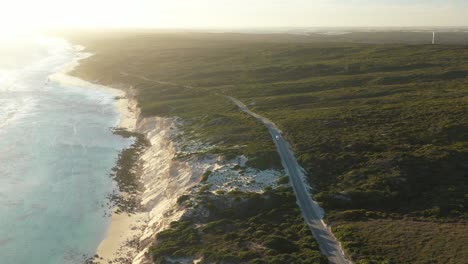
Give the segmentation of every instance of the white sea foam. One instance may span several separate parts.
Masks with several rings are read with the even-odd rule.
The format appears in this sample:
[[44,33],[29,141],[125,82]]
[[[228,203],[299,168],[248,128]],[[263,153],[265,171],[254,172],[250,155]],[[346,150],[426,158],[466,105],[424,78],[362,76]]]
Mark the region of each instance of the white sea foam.
[[34,113],[34,108],[37,103],[37,98],[38,94],[33,92],[40,92],[47,83],[47,75],[51,73],[63,64],[70,55],[69,45],[63,40],[55,38],[48,38],[35,36],[31,36],[28,40],[23,39],[17,42],[11,41],[7,44],[0,45],[0,130],[12,124],[23,116]]

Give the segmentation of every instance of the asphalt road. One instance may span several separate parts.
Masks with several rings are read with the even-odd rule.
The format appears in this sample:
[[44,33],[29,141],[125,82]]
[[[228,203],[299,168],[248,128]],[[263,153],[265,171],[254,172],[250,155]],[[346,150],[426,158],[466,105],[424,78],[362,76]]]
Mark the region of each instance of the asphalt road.
[[338,264],[348,264],[353,262],[346,259],[345,255],[339,243],[334,235],[327,227],[322,220],[324,215],[323,210],[316,202],[312,200],[309,187],[305,179],[304,171],[300,166],[294,156],[292,149],[287,141],[283,137],[281,132],[273,122],[249,110],[248,107],[238,100],[229,96],[225,96],[240,108],[244,112],[252,116],[263,123],[268,129],[273,138],[282,162],[283,166],[290,178],[290,181],[295,193],[299,207],[306,222],[319,245],[322,253],[328,258],[329,263]]

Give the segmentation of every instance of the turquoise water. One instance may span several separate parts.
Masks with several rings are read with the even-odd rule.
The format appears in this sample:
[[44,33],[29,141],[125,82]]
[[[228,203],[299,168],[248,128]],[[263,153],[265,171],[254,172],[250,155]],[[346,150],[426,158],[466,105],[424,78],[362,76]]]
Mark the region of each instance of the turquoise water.
[[106,197],[116,187],[108,175],[115,162],[120,150],[129,145],[129,141],[112,134],[111,128],[117,124],[119,117],[113,105],[113,95],[107,91],[69,86],[48,77],[80,54],[65,41],[35,38],[31,40],[23,40],[21,45],[4,45],[0,54],[0,262],[5,264],[48,263],[54,264],[81,263],[84,257],[94,254],[105,233],[110,220]]

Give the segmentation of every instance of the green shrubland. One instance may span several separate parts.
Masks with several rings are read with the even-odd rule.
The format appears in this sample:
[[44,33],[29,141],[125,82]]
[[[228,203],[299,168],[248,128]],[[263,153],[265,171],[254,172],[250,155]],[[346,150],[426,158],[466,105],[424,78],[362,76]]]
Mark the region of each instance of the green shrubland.
[[202,198],[204,202],[200,206],[209,211],[209,216],[201,216],[196,213],[187,219],[172,223],[169,229],[158,234],[156,241],[150,251],[152,257],[155,263],[166,263],[166,257],[191,257],[197,259],[201,258],[204,263],[304,263],[318,264],[327,262],[326,258],[322,256],[317,245],[302,218],[299,210],[295,205],[295,199],[291,189],[287,188],[281,188],[274,191],[270,191],[262,195],[237,192],[223,196],[208,194]]
[[[281,167],[272,141],[265,128],[224,99],[222,95],[231,95],[241,100],[253,110],[273,120],[293,147],[299,161],[306,170],[314,190],[314,196],[327,211],[327,221],[334,222],[338,236],[346,242],[344,246],[353,257],[363,263],[414,263],[407,255],[416,255],[421,263],[444,263],[444,256],[453,255],[448,263],[464,262],[460,254],[446,253],[445,247],[457,248],[466,243],[455,233],[466,233],[468,197],[467,177],[468,143],[468,52],[465,33],[442,34],[444,41],[459,45],[408,45],[425,43],[426,33],[357,33],[349,35],[320,37],[314,36],[173,33],[139,33],[86,35],[74,37],[96,55],[84,61],[74,74],[106,84],[132,87],[144,115],[178,116],[185,120],[186,136],[217,146],[209,151],[231,158],[242,153],[249,158],[249,166],[260,168]],[[398,246],[398,250],[390,250],[391,245],[405,245],[404,237],[409,241],[424,241],[432,246],[430,251],[423,247]],[[399,227],[387,225],[392,219],[412,230],[403,234],[395,231]],[[440,242],[442,237],[428,227],[449,230],[444,247]],[[435,260],[429,251],[440,255]],[[377,232],[364,232],[368,228]]]

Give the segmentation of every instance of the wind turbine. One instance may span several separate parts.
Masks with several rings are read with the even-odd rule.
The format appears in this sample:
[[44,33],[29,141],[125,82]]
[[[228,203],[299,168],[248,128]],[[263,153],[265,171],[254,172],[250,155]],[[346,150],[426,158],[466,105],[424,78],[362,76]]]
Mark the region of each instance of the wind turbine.
[[435,45],[435,32],[433,32],[432,45]]

